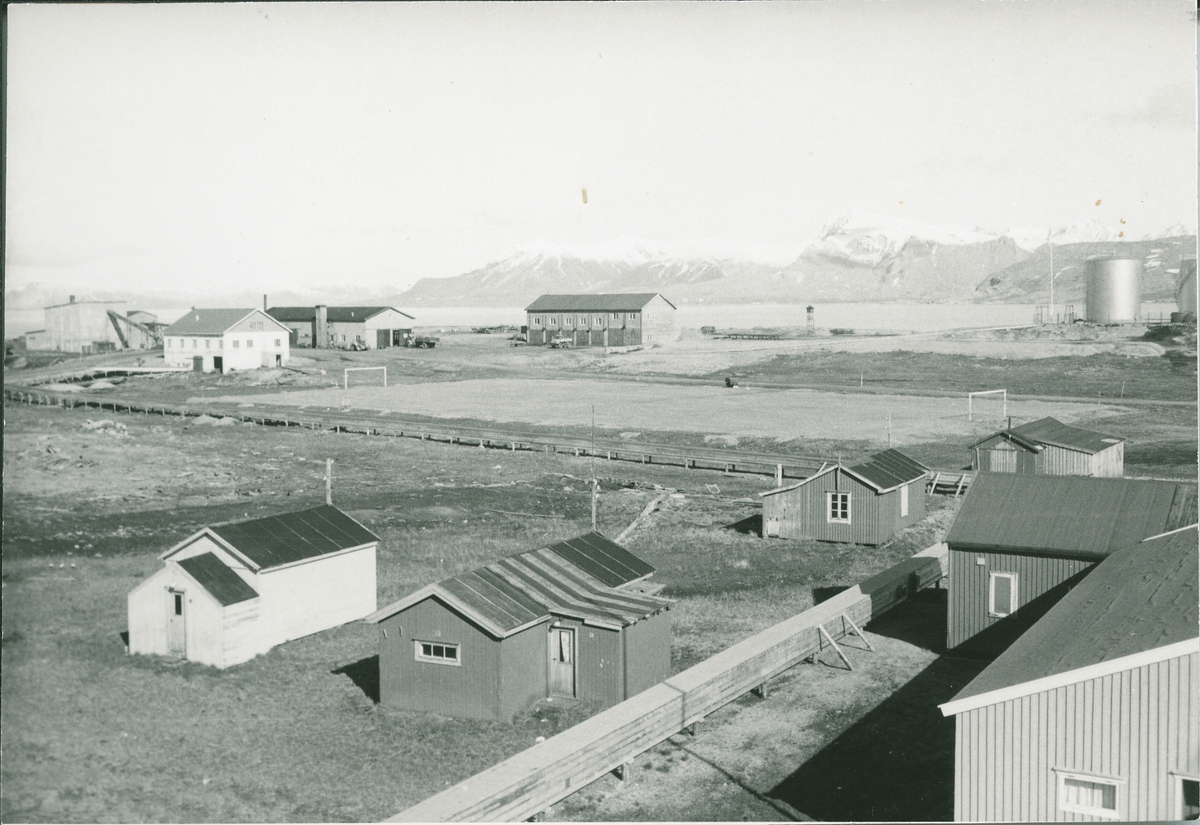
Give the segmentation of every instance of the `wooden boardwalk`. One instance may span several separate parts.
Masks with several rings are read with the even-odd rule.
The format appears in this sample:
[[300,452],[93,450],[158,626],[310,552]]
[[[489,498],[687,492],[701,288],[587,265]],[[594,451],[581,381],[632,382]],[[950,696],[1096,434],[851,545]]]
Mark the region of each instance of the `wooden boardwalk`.
[[835,642],[876,618],[917,590],[940,580],[947,572],[947,547],[940,543],[810,609],[749,638],[659,684],[390,818],[395,822],[486,821],[521,821],[539,815],[557,802],[613,770],[624,770],[639,755],[753,689],[766,698],[768,680],[827,648],[841,652]]

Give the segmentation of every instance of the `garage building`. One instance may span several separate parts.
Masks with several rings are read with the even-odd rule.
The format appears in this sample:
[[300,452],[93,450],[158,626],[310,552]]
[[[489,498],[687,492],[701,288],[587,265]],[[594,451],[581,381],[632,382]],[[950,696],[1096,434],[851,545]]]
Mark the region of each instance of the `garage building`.
[[349,348],[356,345],[370,349],[404,346],[407,338],[412,334],[414,317],[393,307],[381,306],[332,306],[319,305],[304,307],[272,307],[266,312],[289,329],[291,346],[303,348]]

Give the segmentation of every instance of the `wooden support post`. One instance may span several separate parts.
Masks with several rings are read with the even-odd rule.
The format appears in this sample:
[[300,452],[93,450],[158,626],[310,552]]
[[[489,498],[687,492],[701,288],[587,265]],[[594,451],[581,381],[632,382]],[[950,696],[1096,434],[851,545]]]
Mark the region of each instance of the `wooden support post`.
[[836,651],[838,655],[847,666],[849,670],[853,671],[853,666],[842,650],[828,633],[822,625],[818,625],[818,629],[822,635]]
[[630,774],[632,767],[632,761],[627,761],[613,769],[612,773],[622,782],[624,782],[630,778]]
[[326,466],[325,488],[326,496],[326,505],[332,505],[332,488],[331,484],[332,474],[332,469],[333,459],[326,459]]
[[844,612],[841,614],[844,621],[850,625],[854,635],[857,635],[864,643],[870,651],[874,652],[873,646],[870,643],[866,638],[862,631],[852,619]]
[[765,699],[769,698],[769,685],[767,681],[764,682],[752,690],[758,697],[765,700]]
[[700,725],[700,720],[696,720],[686,727],[687,732],[692,736],[696,736],[698,730]]
[[781,463],[776,465],[775,476],[775,482],[777,487],[782,486],[783,482],[783,466]]

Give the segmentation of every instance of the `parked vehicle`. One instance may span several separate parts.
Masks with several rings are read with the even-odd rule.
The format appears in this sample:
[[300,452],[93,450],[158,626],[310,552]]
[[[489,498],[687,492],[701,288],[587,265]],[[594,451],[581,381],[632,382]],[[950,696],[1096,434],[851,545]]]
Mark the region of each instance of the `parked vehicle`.
[[420,347],[432,348],[437,344],[440,339],[434,336],[416,335],[410,335],[405,338],[405,347],[421,348]]

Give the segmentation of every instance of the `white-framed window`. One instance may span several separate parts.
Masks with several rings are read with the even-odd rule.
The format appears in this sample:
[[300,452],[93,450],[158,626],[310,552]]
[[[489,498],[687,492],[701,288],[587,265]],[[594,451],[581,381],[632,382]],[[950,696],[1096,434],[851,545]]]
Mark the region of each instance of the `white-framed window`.
[[554,327],[558,326],[558,320],[557,316],[550,316],[548,319],[548,324],[550,327]]
[[906,484],[900,487],[900,516],[905,517],[909,514],[909,485]]
[[274,346],[277,348],[281,347],[281,340],[280,338],[276,338],[275,340],[274,338]]
[[1200,819],[1200,779],[1194,777],[1177,775],[1176,820],[1183,821],[1194,821]]
[[252,348],[255,341],[251,338],[246,340],[246,344],[247,348]]
[[851,494],[847,492],[827,492],[827,521],[831,523],[851,523]]
[[573,326],[573,317],[568,315],[563,317],[563,324],[564,328]]
[[636,324],[639,317],[638,313],[627,313],[626,317],[629,324]]
[[415,660],[420,661],[457,666],[461,665],[459,645],[439,642],[428,642],[416,640],[414,644]]
[[620,319],[620,313],[614,312],[612,313],[611,314],[611,320],[614,321],[619,321]]
[[172,339],[168,337],[164,340],[166,341],[166,345],[169,349],[173,347],[173,339]]
[[1002,617],[1010,615],[1017,610],[1018,603],[1017,595],[1018,579],[1017,573],[1007,572],[990,572],[989,577],[989,617]]
[[194,338],[192,340],[192,348],[194,349],[198,347],[198,339]]
[[587,319],[587,315],[580,315],[578,318],[578,326],[582,328],[588,326]]
[[218,349],[223,349],[224,341],[224,339],[219,339],[218,342]]
[[239,348],[239,341],[238,339],[234,339],[233,338],[232,343],[233,348]]
[[531,325],[536,327],[541,326],[542,322],[540,316],[533,316],[531,319]]
[[205,339],[205,349],[210,349],[211,347],[211,340],[209,339]]
[[1061,811],[1113,819],[1118,818],[1119,796],[1123,782],[1116,779],[1055,770],[1058,774],[1059,796],[1059,807]]

